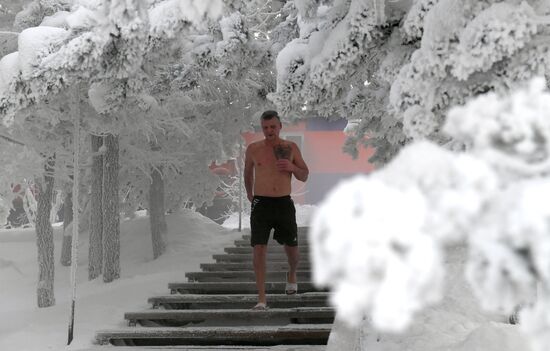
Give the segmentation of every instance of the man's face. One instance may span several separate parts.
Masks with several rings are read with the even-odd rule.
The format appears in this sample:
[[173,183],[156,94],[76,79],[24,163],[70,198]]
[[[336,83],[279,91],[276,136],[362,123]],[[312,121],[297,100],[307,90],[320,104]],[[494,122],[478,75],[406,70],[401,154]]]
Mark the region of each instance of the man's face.
[[280,131],[282,127],[281,123],[276,117],[270,119],[261,121],[262,130],[264,135],[267,140],[276,140],[279,136]]

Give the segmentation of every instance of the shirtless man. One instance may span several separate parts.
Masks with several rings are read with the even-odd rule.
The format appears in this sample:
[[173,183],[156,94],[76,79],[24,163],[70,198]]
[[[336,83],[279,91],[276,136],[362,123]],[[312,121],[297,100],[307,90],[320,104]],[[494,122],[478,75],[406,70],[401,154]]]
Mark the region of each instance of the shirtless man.
[[288,259],[289,269],[285,293],[290,294],[297,294],[297,278],[296,273],[299,260],[299,254],[297,238],[297,226],[295,216],[295,207],[290,196],[292,175],[304,183],[307,179],[309,171],[299,149],[295,143],[281,139],[279,136],[282,126],[280,119],[276,111],[265,111],[261,117],[261,126],[265,139],[249,145],[246,151],[244,175],[246,189],[248,198],[251,203],[251,245],[253,249],[253,262],[258,293],[258,303],[253,309],[267,309],[265,286],[266,263],[267,245],[271,229],[274,228],[274,238],[278,243],[283,245]]

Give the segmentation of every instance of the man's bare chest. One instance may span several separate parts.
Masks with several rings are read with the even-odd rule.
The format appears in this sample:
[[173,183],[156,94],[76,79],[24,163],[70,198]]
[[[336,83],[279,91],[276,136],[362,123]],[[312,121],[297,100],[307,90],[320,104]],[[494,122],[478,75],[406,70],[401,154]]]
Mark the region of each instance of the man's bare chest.
[[256,167],[269,168],[276,168],[276,163],[277,159],[285,158],[292,162],[293,157],[291,147],[286,145],[282,147],[274,146],[276,147],[266,146],[257,149],[254,155],[254,162]]
[[270,153],[269,151],[271,150],[257,150],[259,151],[255,154],[254,161],[255,167],[261,169],[266,169],[275,168],[276,166],[276,159],[272,149]]

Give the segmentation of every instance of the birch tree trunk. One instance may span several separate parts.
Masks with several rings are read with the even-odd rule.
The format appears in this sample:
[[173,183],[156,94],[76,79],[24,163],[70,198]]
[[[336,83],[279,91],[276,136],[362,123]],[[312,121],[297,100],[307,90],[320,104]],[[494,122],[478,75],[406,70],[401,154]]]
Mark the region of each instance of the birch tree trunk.
[[89,247],[88,280],[92,280],[101,275],[103,267],[103,251],[102,247],[103,235],[103,212],[102,208],[103,184],[103,155],[98,155],[100,147],[103,145],[102,137],[91,135],[91,142],[93,157],[91,173],[92,175],[90,201],[90,224]]
[[72,191],[66,191],[64,200],[63,205],[63,238],[61,254],[61,259],[60,261],[63,266],[71,266],[71,254],[72,236],[72,232],[69,230],[67,230],[68,225],[73,221],[72,198]]
[[149,189],[149,214],[152,238],[154,260],[164,253],[166,249],[166,239],[167,227],[165,215],[164,198],[164,181],[161,169],[153,168],[151,171],[152,182]]
[[119,161],[119,141],[118,136],[110,134],[104,137],[104,145],[106,149],[103,160],[103,243],[103,278],[104,282],[111,282],[120,277],[120,228],[118,183]]
[[38,195],[36,219],[36,228],[39,270],[38,275],[37,297],[38,307],[42,308],[55,305],[54,288],[54,250],[53,231],[50,219],[50,214],[52,205],[52,201],[54,181],[53,172],[54,170],[55,156],[48,158],[45,167],[45,171],[43,179],[36,178],[36,184]]

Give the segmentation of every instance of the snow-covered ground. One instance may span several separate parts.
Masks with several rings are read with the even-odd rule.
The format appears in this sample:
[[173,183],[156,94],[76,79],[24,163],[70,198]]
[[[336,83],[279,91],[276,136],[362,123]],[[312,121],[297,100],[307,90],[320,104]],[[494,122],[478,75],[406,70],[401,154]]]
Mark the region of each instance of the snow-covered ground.
[[[88,237],[84,234],[80,239],[77,299],[74,340],[70,349],[78,350],[90,346],[95,332],[99,329],[126,327],[123,316],[124,312],[148,308],[147,297],[169,294],[168,282],[185,280],[185,272],[198,271],[200,263],[212,261],[211,254],[219,253],[242,234],[220,226],[198,213],[187,210],[167,217],[169,232],[167,253],[153,262],[148,217],[142,216],[121,222],[121,279],[109,284],[103,283],[100,279],[89,282],[87,276]],[[59,264],[62,234],[60,227],[55,227],[55,256],[56,260],[55,287],[56,306],[44,309],[36,308],[37,252],[33,229],[0,230],[0,351],[27,351],[64,350],[67,340],[67,325],[69,317],[70,285],[70,268]]]
[[[95,331],[102,329],[127,327],[123,317],[124,312],[149,308],[146,300],[149,296],[168,294],[167,284],[171,281],[183,281],[185,272],[198,271],[200,263],[212,261],[211,255],[222,251],[242,234],[235,230],[238,222],[238,215],[231,216],[222,227],[196,212],[187,210],[168,216],[168,252],[153,262],[148,218],[143,215],[121,222],[121,279],[106,285],[100,280],[87,282],[87,235],[80,237],[77,301],[75,327],[75,339],[68,349],[79,350],[91,348]],[[0,230],[0,351],[38,351],[66,349],[70,294],[69,283],[69,268],[58,264],[61,245],[61,227],[55,227],[56,259],[55,294],[57,302],[55,307],[43,309],[36,308],[36,282],[37,270],[34,229]],[[460,290],[455,290],[446,303],[419,316],[418,321],[405,337],[382,335],[378,342],[374,333],[365,338],[369,351],[528,351],[524,341],[517,331],[517,327],[491,321],[478,313],[470,300],[460,301]],[[297,216],[300,227],[307,225],[314,206],[297,206]],[[243,217],[243,227],[248,227],[248,218]],[[462,283],[456,283],[454,287],[460,288]]]

